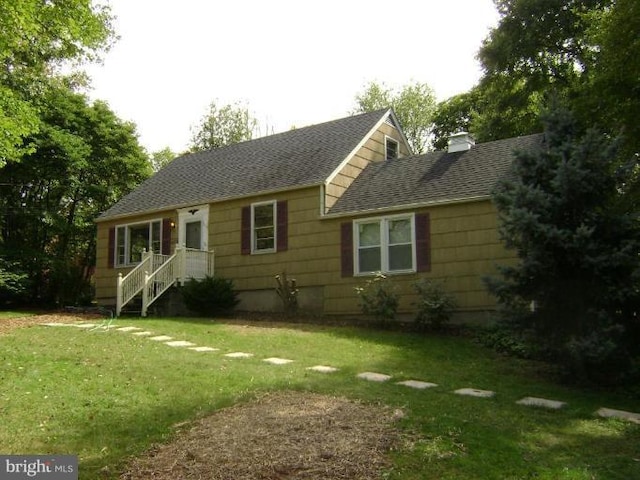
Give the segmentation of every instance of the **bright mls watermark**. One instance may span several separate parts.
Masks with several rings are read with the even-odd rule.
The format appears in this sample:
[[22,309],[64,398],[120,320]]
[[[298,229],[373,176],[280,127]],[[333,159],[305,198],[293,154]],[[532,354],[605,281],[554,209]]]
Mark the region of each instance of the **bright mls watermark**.
[[0,455],[0,480],[15,480],[30,479],[53,480],[78,480],[78,457],[74,455]]

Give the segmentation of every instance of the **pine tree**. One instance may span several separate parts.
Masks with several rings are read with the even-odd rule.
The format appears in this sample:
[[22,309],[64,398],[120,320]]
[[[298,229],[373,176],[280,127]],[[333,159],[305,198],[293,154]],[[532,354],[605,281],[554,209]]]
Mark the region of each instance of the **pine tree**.
[[592,379],[600,373],[612,378],[611,371],[629,370],[633,357],[640,358],[640,338],[639,317],[640,235],[637,212],[627,208],[637,203],[626,198],[633,193],[635,165],[621,164],[618,158],[619,142],[595,131],[579,132],[570,112],[555,109],[546,115],[544,142],[538,151],[517,153],[511,176],[497,186],[493,196],[501,218],[501,235],[507,247],[516,251],[520,261],[515,265],[500,267],[501,278],[488,279],[488,286],[498,299],[514,328],[531,331],[533,341],[543,345],[557,359],[561,359],[575,372]]

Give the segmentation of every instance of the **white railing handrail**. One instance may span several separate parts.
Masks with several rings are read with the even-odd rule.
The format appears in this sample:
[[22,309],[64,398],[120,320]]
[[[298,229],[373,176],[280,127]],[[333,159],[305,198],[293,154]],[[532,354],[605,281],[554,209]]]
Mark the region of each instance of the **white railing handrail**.
[[141,292],[145,285],[145,273],[150,270],[154,271],[166,261],[171,256],[165,255],[157,254],[143,250],[141,260],[129,273],[124,276],[120,272],[117,282],[116,307],[116,317],[120,315],[123,306],[125,305]]
[[156,270],[150,274],[145,273],[145,284],[143,288],[142,317],[146,316],[148,307],[164,293],[169,288],[174,285],[178,278],[178,274],[183,259],[178,250],[174,254]]

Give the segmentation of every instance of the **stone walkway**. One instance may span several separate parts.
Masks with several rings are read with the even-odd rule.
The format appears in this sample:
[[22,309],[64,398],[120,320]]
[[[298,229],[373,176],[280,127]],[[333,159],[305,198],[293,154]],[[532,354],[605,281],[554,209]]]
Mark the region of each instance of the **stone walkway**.
[[[52,327],[71,327],[83,329],[90,331],[106,331],[113,330],[147,338],[153,341],[160,342],[170,347],[179,348],[185,348],[197,352],[216,352],[220,349],[207,346],[198,346],[191,342],[183,340],[176,340],[166,335],[156,335],[152,332],[133,326],[124,326],[114,325],[110,322],[101,324],[84,323],[80,324],[58,323],[45,323],[41,325]],[[525,397],[515,402],[519,405],[557,410],[566,407],[567,403],[562,401],[535,397]],[[640,424],[640,413],[626,411],[602,407],[593,414],[603,418],[616,418]],[[494,398],[497,392],[470,387],[465,387],[453,391],[454,394],[480,398]],[[396,382],[397,385],[423,390],[438,387],[437,384],[420,380],[413,379]],[[357,378],[372,382],[386,382],[392,379],[392,375],[376,372],[363,372],[356,375]],[[309,366],[305,369],[321,373],[333,373],[340,370],[336,367],[325,365]],[[294,362],[294,360],[275,357],[268,357],[261,361],[274,365],[285,365]],[[224,354],[226,358],[253,358],[253,353],[237,351]]]

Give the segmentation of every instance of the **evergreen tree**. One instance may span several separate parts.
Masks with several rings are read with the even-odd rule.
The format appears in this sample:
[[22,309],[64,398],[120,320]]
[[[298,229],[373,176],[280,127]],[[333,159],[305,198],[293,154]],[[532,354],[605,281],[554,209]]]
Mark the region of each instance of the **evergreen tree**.
[[613,374],[630,370],[633,358],[640,358],[640,333],[638,313],[640,262],[640,233],[636,212],[627,207],[635,204],[625,199],[634,180],[635,166],[618,162],[619,142],[592,130],[581,133],[571,115],[565,110],[557,109],[546,115],[544,142],[538,151],[517,153],[511,177],[497,185],[494,197],[501,219],[501,233],[507,247],[516,251],[520,261],[516,265],[500,267],[502,277],[488,280],[489,287],[503,307],[514,328],[531,332],[533,341],[570,367],[572,372],[594,380],[605,378],[614,379]]

